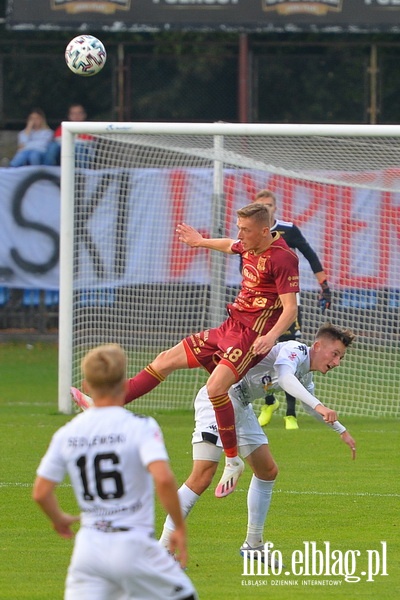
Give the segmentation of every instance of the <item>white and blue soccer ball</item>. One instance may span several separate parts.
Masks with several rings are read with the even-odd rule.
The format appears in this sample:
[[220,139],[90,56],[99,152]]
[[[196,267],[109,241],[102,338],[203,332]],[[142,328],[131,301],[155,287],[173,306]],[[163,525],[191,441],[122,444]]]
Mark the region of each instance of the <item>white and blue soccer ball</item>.
[[97,74],[104,66],[107,58],[105,48],[102,42],[92,35],[80,35],[71,40],[67,46],[65,52],[65,56],[66,64],[73,73],[83,76],[92,76]]

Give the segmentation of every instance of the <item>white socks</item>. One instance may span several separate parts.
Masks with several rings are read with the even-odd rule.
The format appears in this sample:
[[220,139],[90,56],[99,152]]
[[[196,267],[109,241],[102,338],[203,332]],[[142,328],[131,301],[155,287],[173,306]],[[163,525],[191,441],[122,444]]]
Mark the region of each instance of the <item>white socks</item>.
[[257,547],[263,544],[263,532],[266,519],[271,502],[272,492],[275,481],[271,481],[261,480],[253,474],[249,488],[247,498],[248,516],[248,520],[246,541],[252,548]]
[[[184,483],[178,490],[178,494],[183,515],[185,519],[189,513],[200,497],[199,495],[194,492]],[[164,547],[168,548],[169,544],[169,540],[171,532],[175,529],[173,521],[169,515],[168,515],[165,520],[162,534],[159,541]]]
[[[263,544],[263,531],[271,500],[273,488],[275,481],[270,481],[262,480],[253,475],[250,484],[247,496],[248,518],[246,541],[252,548],[257,547]],[[186,518],[200,497],[200,496],[191,490],[185,483],[178,489],[178,494],[184,518]],[[165,521],[162,534],[159,541],[164,547],[168,548],[170,535],[174,528],[174,524],[169,514]]]

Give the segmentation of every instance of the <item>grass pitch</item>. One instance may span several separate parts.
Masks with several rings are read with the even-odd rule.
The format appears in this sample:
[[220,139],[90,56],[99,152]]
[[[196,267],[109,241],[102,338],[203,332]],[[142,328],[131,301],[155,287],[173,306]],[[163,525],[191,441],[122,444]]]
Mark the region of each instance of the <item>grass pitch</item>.
[[[399,479],[399,423],[395,420],[352,417],[343,419],[357,442],[358,453],[356,461],[350,460],[350,451],[337,434],[306,416],[299,416],[299,431],[285,431],[281,416],[274,416],[268,430],[271,449],[280,469],[266,528],[266,536],[282,554],[285,568],[281,575],[265,574],[246,575],[239,549],[246,532],[246,493],[251,474],[247,467],[235,493],[225,499],[215,500],[212,488],[204,494],[188,520],[190,558],[188,571],[202,599],[250,600],[267,597],[279,599],[398,599],[400,590]],[[0,521],[1,540],[0,599],[58,600],[63,597],[64,580],[73,544],[58,537],[31,499],[31,488],[36,468],[53,432],[71,418],[57,413],[57,349],[55,345],[39,344],[29,348],[24,344],[0,345],[0,407],[2,452],[0,483],[1,502]],[[148,413],[155,417],[162,427],[178,484],[185,480],[191,469],[191,446],[192,414],[187,412],[152,412],[150,402]],[[300,570],[300,552],[312,551],[314,541],[314,548],[330,555],[330,574],[326,575],[326,564],[320,575],[286,575],[285,571],[292,571],[292,557]],[[72,490],[66,481],[59,489],[59,497],[64,510],[76,512]],[[345,582],[345,576],[331,574],[341,566],[361,578],[359,582]],[[161,531],[164,515],[157,506],[157,534]],[[368,580],[368,569],[378,572]]]

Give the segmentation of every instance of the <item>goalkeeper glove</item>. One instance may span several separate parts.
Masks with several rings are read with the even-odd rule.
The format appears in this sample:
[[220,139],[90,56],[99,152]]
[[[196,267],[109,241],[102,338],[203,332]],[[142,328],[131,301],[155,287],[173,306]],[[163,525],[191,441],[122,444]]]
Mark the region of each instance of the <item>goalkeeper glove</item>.
[[320,292],[318,303],[321,310],[322,314],[324,314],[326,309],[329,309],[331,306],[332,298],[332,294],[329,287],[327,280],[326,280],[321,283],[321,294]]

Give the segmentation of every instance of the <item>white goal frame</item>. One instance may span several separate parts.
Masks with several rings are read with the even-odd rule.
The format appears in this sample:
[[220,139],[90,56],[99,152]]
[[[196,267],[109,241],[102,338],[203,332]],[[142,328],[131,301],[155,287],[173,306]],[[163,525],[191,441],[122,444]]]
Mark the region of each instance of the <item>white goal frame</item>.
[[[69,392],[72,381],[72,369],[73,277],[74,219],[74,185],[75,169],[74,148],[75,136],[83,133],[95,136],[112,134],[151,135],[178,135],[182,136],[201,135],[214,136],[216,151],[222,145],[225,138],[232,136],[298,137],[313,136],[317,137],[322,136],[352,138],[400,138],[400,126],[384,125],[357,125],[249,124],[209,123],[203,124],[175,123],[62,122],[61,181],[61,219],[60,252],[60,287],[58,408],[62,413],[71,414],[73,410]],[[214,165],[213,192],[215,197],[212,232],[215,237],[218,236],[220,219],[218,199],[223,196],[222,161],[215,160]],[[211,253],[218,255],[213,258],[212,274],[217,286],[224,268],[218,253]],[[224,312],[217,302],[210,302],[215,312],[212,316],[212,323],[217,324],[224,320]],[[219,294],[220,290],[216,289],[215,294]]]

